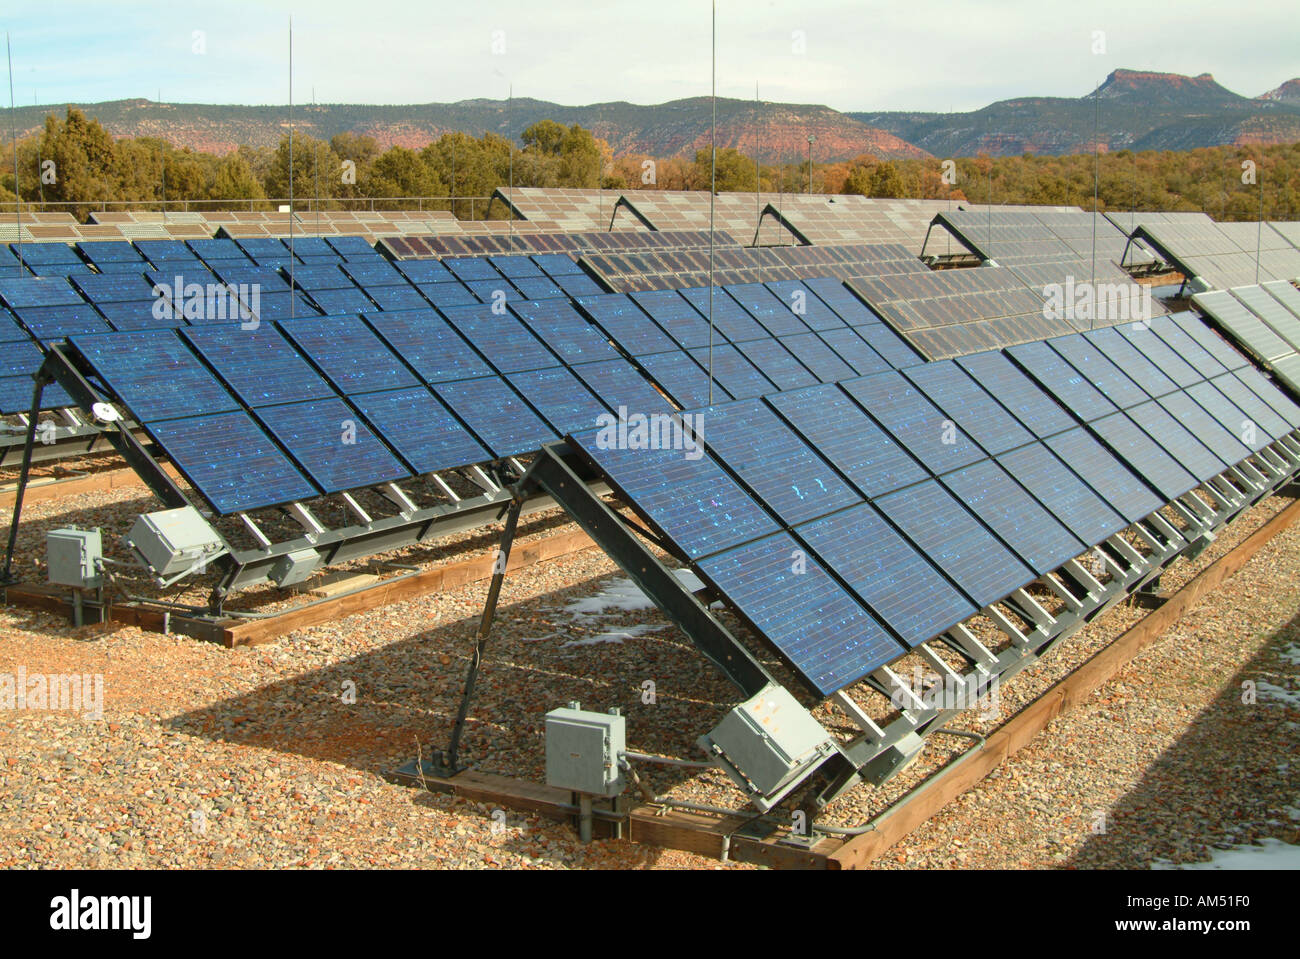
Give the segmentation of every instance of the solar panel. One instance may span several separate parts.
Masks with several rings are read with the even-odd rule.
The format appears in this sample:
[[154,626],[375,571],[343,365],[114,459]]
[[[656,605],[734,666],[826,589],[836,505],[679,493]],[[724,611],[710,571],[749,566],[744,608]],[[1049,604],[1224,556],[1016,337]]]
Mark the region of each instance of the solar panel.
[[598,423],[598,417],[609,413],[573,373],[561,366],[549,369],[508,374],[507,379],[519,394],[537,409],[558,435],[590,428]]
[[653,413],[672,412],[673,408],[667,399],[654,389],[630,363],[621,359],[575,365],[571,369],[615,414],[622,408],[627,415],[639,413],[645,417]]
[[504,458],[533,452],[559,438],[525,403],[505,381],[497,376],[433,384],[433,388],[446,405],[471,429],[496,458]]
[[1125,520],[1092,491],[1040,441],[997,456],[998,463],[1031,493],[1038,501],[1085,545],[1096,545],[1126,527]]
[[[708,346],[710,340],[708,324],[694,308],[675,291],[661,290],[630,293],[633,300],[673,339],[683,347],[689,349]],[[714,340],[718,339],[715,331]]]
[[386,286],[404,286],[408,282],[389,262],[381,257],[374,257],[362,260],[349,260],[342,265],[342,269],[359,286],[363,288]]
[[605,294],[597,296],[580,297],[576,301],[580,308],[622,349],[631,356],[677,349],[676,343],[656,324],[625,294]]
[[708,408],[702,412],[705,426],[704,440],[714,455],[744,481],[785,523],[792,525],[810,520],[858,502],[860,498],[807,444],[759,400],[747,400]]
[[417,380],[370,328],[352,318],[323,317],[319,318],[301,318],[281,323],[281,329],[323,372],[342,393],[349,394],[401,388],[416,385]]
[[806,332],[809,328],[794,311],[791,304],[786,304],[762,283],[733,284],[724,290],[761,323],[772,336],[791,335]]
[[1280,416],[1285,420],[1291,429],[1300,428],[1300,408],[1283,394],[1280,390],[1252,366],[1246,366],[1234,371],[1234,375]]
[[888,363],[896,369],[903,369],[923,362],[919,354],[901,338],[898,334],[881,323],[856,325],[852,328]]
[[500,283],[503,279],[500,274],[486,257],[455,257],[444,259],[442,262],[456,277],[466,284],[482,281],[494,281]]
[[683,409],[691,409],[729,400],[734,398],[718,381],[713,382],[711,395],[708,375],[686,352],[677,351],[641,356],[637,361],[659,388]]
[[82,294],[86,299],[93,303],[127,301],[148,299],[152,292],[152,284],[145,279],[142,266],[140,271],[136,272],[78,276],[73,278],[71,282]]
[[218,514],[224,515],[314,497],[318,491],[280,451],[257,423],[245,412],[237,410],[210,415],[146,424],[146,428],[177,468]]
[[793,313],[809,328],[815,331],[828,331],[842,328],[847,324],[812,291],[804,280],[768,281],[765,286]]
[[582,275],[581,269],[573,258],[565,254],[548,253],[546,254],[535,254],[531,257],[532,261],[551,277],[557,277],[563,275]]
[[876,501],[877,508],[892,522],[981,608],[998,601],[1034,579],[1033,573],[1011,554],[950,494],[931,478],[914,486],[887,495]]
[[[1086,339],[1105,354],[1107,358],[1147,395],[1153,397],[1165,396],[1179,389],[1179,385],[1161,370],[1153,358],[1145,354],[1124,337],[1118,328],[1106,328],[1083,334]],[[1185,365],[1172,356],[1168,360],[1177,365]],[[1159,349],[1159,340],[1151,345]]]
[[[1254,314],[1262,319],[1286,344],[1290,351],[1300,350],[1300,316],[1287,308],[1279,297],[1281,286],[1289,290],[1297,297],[1288,297],[1293,300],[1300,296],[1300,292],[1288,283],[1278,281],[1260,286],[1234,288],[1229,292]],[[1285,293],[1281,293],[1281,297],[1287,297]]]
[[439,261],[435,259],[399,260],[392,265],[411,282],[417,284],[427,283],[456,282],[456,277]]
[[152,423],[163,420],[238,409],[238,405],[226,389],[199,361],[172,330],[105,334],[74,337],[72,341],[116,395],[122,399],[139,420]]
[[820,381],[811,373],[774,337],[737,344],[736,348],[779,390],[795,389],[815,384]]
[[1189,313],[1183,313],[1170,316],[1171,323],[1194,340],[1204,350],[1212,355],[1214,359],[1226,369],[1231,370],[1239,369],[1247,365],[1247,360],[1212,331],[1200,320]]
[[882,323],[881,318],[868,308],[848,287],[840,278],[809,278],[800,282],[808,289],[813,291],[838,317],[851,326]]
[[[29,372],[23,374],[0,377],[0,414],[30,413],[34,387],[34,381]],[[41,409],[46,411],[75,405],[64,389],[57,384],[48,384],[42,392]]]
[[1014,345],[1005,351],[1046,391],[1083,421],[1090,421],[1115,411],[1115,405],[1090,384],[1085,377],[1046,342]]
[[488,461],[494,458],[467,431],[461,423],[424,387],[364,394],[354,399],[363,414],[415,473],[422,474]]
[[1085,550],[1087,545],[1078,540],[1046,509],[1020,486],[994,460],[984,460],[942,476],[943,484],[1010,547],[1035,573],[1042,575],[1055,569]]
[[992,456],[1033,440],[1032,434],[1020,424],[954,362],[949,360],[931,363],[909,369],[905,376],[920,388],[934,405]]
[[474,293],[457,281],[450,282],[420,284],[417,289],[436,307],[440,309],[451,307],[470,305],[476,305],[480,302]]
[[363,419],[340,399],[331,398],[294,404],[259,408],[255,413],[270,432],[290,453],[323,492],[332,493],[407,478],[410,474],[371,431]]
[[[41,366],[44,355],[42,349],[29,339],[6,343],[0,354],[0,376],[24,375],[30,380],[35,371]],[[28,390],[30,399],[31,386]]]
[[806,333],[782,338],[780,342],[788,350],[822,383],[832,383],[852,378],[860,372],[852,366],[817,334]]
[[571,297],[598,295],[606,292],[601,286],[585,274],[579,272],[572,274],[561,274],[554,277],[555,283],[563,290],[565,294]]
[[1293,347],[1237,299],[1227,292],[1199,293],[1191,299],[1194,306],[1212,319],[1235,339],[1257,356],[1266,361],[1271,361],[1294,351]]
[[0,276],[0,302],[14,310],[24,307],[40,307],[84,304],[84,300],[65,280],[53,278],[25,277]]
[[1240,442],[1235,434],[1226,429],[1187,392],[1178,392],[1158,399],[1160,406],[1199,441],[1224,465],[1233,465],[1247,458],[1251,452]]
[[1015,417],[1018,422],[1040,438],[1074,427],[1075,422],[1055,401],[1018,368],[999,350],[957,358],[956,362]]
[[733,346],[726,344],[715,344],[712,350],[702,348],[689,351],[701,368],[707,372],[712,364],[713,378],[735,399],[745,399],[776,391],[774,385]]
[[15,315],[32,334],[46,343],[79,334],[107,333],[113,330],[90,304],[82,303],[78,305],[67,305],[47,307],[15,307]]
[[1156,511],[1164,504],[1123,462],[1117,459],[1082,428],[1075,428],[1046,439],[1045,444],[1064,462],[1096,493],[1130,523],[1139,520]]
[[[375,309],[375,304],[360,290],[354,287],[342,289],[323,289],[311,291],[310,297],[326,314],[334,315],[357,314]],[[420,306],[428,305],[421,299]]]
[[544,300],[515,303],[511,308],[530,330],[566,364],[607,360],[619,356],[604,337],[595,329],[565,300]]
[[[712,307],[715,331],[734,343],[768,337],[769,332],[722,289],[713,288]],[[708,321],[710,305],[709,288],[694,287],[680,290],[680,294]]]
[[933,472],[937,474],[969,464],[984,455],[972,440],[899,373],[893,371],[846,381],[842,385],[846,392],[861,404],[872,417],[889,431],[897,441]]
[[1118,408],[1125,409],[1148,399],[1147,394],[1128,377],[1097,348],[1080,334],[1075,334],[1051,339],[1048,343]]
[[329,386],[275,328],[266,326],[250,331],[229,327],[206,327],[185,329],[182,334],[243,402],[250,407],[289,403],[332,396]]
[[868,375],[890,369],[890,365],[866,342],[856,330],[849,328],[836,328],[822,331],[816,335],[856,371],[856,375]]
[[430,383],[469,378],[491,374],[491,367],[469,347],[456,331],[436,312],[427,308],[423,310],[375,313],[365,316],[365,320],[379,335],[393,352],[406,361],[422,379]]
[[[1203,377],[1163,339],[1155,334],[1148,324],[1130,324],[1115,328],[1117,332],[1139,353],[1148,359],[1165,377],[1181,389],[1201,381]],[[1109,339],[1096,340],[1112,359],[1116,360],[1117,354]]]
[[521,277],[512,279],[513,284],[526,299],[535,300],[566,298],[567,294],[555,281],[544,277]]
[[796,533],[904,643],[911,647],[940,634],[978,612],[975,607],[926,559],[885,523],[869,504],[860,504],[797,528]]
[[528,255],[516,254],[515,255],[493,256],[487,257],[490,264],[502,275],[512,280],[518,278],[543,276],[543,272],[538,265],[534,263]]
[[417,289],[409,286],[377,286],[367,284],[366,289],[367,296],[376,303],[381,310],[390,311],[421,309],[427,306],[428,302]]
[[702,573],[760,634],[770,641],[796,670],[824,697],[853,683],[904,652],[867,611],[810,557],[798,572],[792,558],[801,552],[798,544],[789,534],[781,533],[734,548],[698,563]]
[[836,386],[825,385],[771,395],[766,399],[803,437],[868,497],[876,497],[927,478],[927,474],[890,436],[876,425]]
[[1099,438],[1127,463],[1169,502],[1193,489],[1197,484],[1197,480],[1124,413],[1120,412],[1099,419],[1090,424]]
[[1252,426],[1256,432],[1265,434],[1270,441],[1278,439],[1291,432],[1291,426],[1232,373],[1225,373],[1208,381],[1239,410],[1243,417],[1242,423],[1237,432],[1239,436],[1249,434]]

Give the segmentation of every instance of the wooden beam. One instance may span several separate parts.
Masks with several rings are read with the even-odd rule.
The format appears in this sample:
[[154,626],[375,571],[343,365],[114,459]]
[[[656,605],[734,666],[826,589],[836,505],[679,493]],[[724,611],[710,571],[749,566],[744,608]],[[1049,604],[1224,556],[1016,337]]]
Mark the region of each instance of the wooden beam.
[[977,783],[1041,732],[1054,718],[1077,707],[1211,592],[1238,572],[1265,544],[1300,518],[1300,500],[1294,501],[1239,545],[1204,569],[1159,607],[1097,653],[997,729],[953,771],[939,776],[878,822],[874,830],[849,840],[827,858],[827,867],[834,869],[858,868],[869,864],[886,850],[939,812],[947,803]]
[[[124,467],[97,471],[85,474],[62,477],[37,477],[30,481],[24,496],[24,505],[92,492],[100,492],[125,487],[144,487],[144,483],[132,469]],[[16,484],[8,484],[0,488],[0,507],[12,507],[16,494]],[[174,478],[179,478],[171,463],[161,465]]]

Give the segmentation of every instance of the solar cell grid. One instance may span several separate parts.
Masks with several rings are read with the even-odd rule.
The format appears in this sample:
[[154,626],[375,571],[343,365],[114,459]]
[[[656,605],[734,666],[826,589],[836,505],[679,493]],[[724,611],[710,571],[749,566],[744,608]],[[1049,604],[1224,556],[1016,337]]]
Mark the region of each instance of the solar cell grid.
[[951,361],[938,361],[909,369],[906,376],[915,386],[919,387],[932,403],[991,456],[1032,441],[1033,435],[956,364]]
[[219,375],[242,402],[251,407],[286,403],[332,396],[332,389],[273,326],[264,326],[251,331],[230,327],[187,328],[182,335]]
[[1295,351],[1292,347],[1269,326],[1228,292],[1200,293],[1192,299],[1193,304],[1256,356],[1268,363]]
[[1006,350],[1007,354],[1046,391],[1065,407],[1086,422],[1114,412],[1116,407],[1077,370],[1046,342],[1015,345]]
[[1249,435],[1252,427],[1271,441],[1281,438],[1291,431],[1290,425],[1232,373],[1224,373],[1208,381],[1242,413],[1237,435]]
[[828,383],[849,379],[861,372],[866,372],[849,365],[844,358],[823,339],[812,332],[781,338],[780,342],[791,353],[821,382]]
[[811,290],[805,281],[801,280],[768,281],[765,286],[809,328],[815,331],[842,329],[847,324]]
[[710,340],[708,323],[688,302],[675,291],[645,291],[630,294],[633,300],[671,337],[682,347],[689,349],[708,346]]
[[491,305],[482,304],[445,308],[441,311],[448,321],[487,358],[498,371],[504,373],[551,367],[561,365],[557,359],[517,317],[507,312],[497,313]]
[[410,473],[375,435],[363,418],[341,399],[327,398],[302,403],[262,407],[255,412],[269,432],[283,445],[322,491],[329,493],[359,488],[410,477]]
[[349,394],[388,390],[417,385],[416,379],[405,366],[368,327],[352,317],[322,317],[318,318],[301,318],[280,323],[281,329],[342,393]]
[[816,384],[820,380],[811,373],[774,337],[738,344],[737,349],[779,390],[788,390]]
[[469,427],[496,458],[503,458],[531,453],[559,438],[525,403],[501,377],[490,376],[434,384],[433,388],[443,402]]
[[1049,341],[1050,346],[1062,356],[1120,410],[1148,400],[1147,394],[1140,388],[1098,349],[1079,333],[1067,336],[1055,338]]
[[629,355],[634,356],[677,349],[676,343],[656,324],[625,294],[606,294],[598,296],[582,297],[576,301],[581,309],[595,322]]
[[707,324],[711,308],[715,331],[734,343],[768,337],[768,331],[722,289],[713,289],[711,307],[709,289],[696,287],[680,290],[680,295],[693,305]]
[[45,307],[27,307],[15,308],[14,315],[35,337],[47,344],[73,335],[111,332],[112,328],[106,323],[99,312],[89,304],[82,304]]
[[806,332],[809,328],[796,313],[792,305],[786,304],[761,283],[747,283],[724,287],[727,293],[762,324],[771,335],[778,336],[791,335]]
[[1185,428],[1163,407],[1155,401],[1148,401],[1127,411],[1131,419],[1198,480],[1204,482],[1224,471],[1229,464],[1222,461],[1202,442]]
[[937,474],[961,467],[983,457],[983,453],[965,433],[899,373],[892,371],[846,381],[840,385],[853,398],[902,445],[933,472]]
[[1071,428],[1076,423],[1054,400],[998,350],[958,358],[956,362],[1009,411],[1019,423],[1041,438]]
[[402,357],[426,382],[433,383],[489,375],[491,368],[436,311],[426,309],[415,311],[399,311],[369,314],[364,318],[396,355]]
[[[1116,328],[1106,328],[1083,334],[1090,343],[1101,350],[1106,357],[1149,396],[1155,397],[1163,396],[1179,390],[1179,384],[1164,373],[1153,359],[1140,350]],[[1186,367],[1175,356],[1161,356],[1173,365]],[[1150,345],[1156,348],[1160,347],[1158,342]]]
[[1045,444],[1102,499],[1106,502],[1128,522],[1135,522],[1157,510],[1164,504],[1122,461],[1116,458],[1082,428],[1075,428],[1045,439]]
[[673,408],[669,401],[650,385],[640,373],[625,360],[620,359],[574,365],[571,369],[611,411],[617,414],[621,408],[629,415],[638,413],[646,417],[653,413],[672,412]]
[[618,354],[609,344],[607,339],[594,328],[565,300],[543,300],[516,303],[511,306],[512,310],[539,339],[544,343],[566,364],[597,361],[615,358]]
[[997,458],[999,464],[1024,487],[1084,545],[1100,544],[1127,525],[1124,519],[1091,490],[1041,441],[1004,453]]
[[488,461],[493,457],[468,432],[443,404],[423,387],[364,394],[354,400],[362,413],[415,473],[422,474]]
[[699,349],[688,351],[707,375],[711,369],[713,380],[722,386],[730,396],[736,399],[746,399],[777,391],[772,383],[735,347],[728,344],[717,344],[711,349]]
[[[1282,339],[1288,348],[1293,351],[1300,347],[1300,317],[1292,312],[1268,290],[1261,286],[1234,288],[1230,293],[1255,315],[1262,319],[1268,328]],[[1290,284],[1272,284],[1276,286],[1281,285],[1299,294]]]
[[1091,422],[1090,426],[1099,438],[1167,501],[1171,501],[1193,489],[1197,484],[1196,478],[1185,469],[1131,419],[1122,411]]
[[509,374],[507,379],[517,392],[535,408],[558,435],[588,429],[598,424],[598,419],[609,412],[570,370],[563,367]]
[[1226,429],[1187,392],[1180,391],[1160,398],[1158,402],[1162,408],[1198,440],[1224,465],[1234,465],[1246,458],[1252,451],[1247,449],[1234,434]]

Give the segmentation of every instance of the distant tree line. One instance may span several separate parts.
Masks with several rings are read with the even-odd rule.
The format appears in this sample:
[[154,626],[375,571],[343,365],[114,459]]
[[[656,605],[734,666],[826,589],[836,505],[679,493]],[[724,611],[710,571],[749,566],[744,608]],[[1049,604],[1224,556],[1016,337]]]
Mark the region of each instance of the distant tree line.
[[[176,147],[158,138],[114,138],[97,121],[72,107],[63,119],[50,114],[41,133],[18,141],[18,183],[24,203],[39,209],[67,210],[80,218],[110,200],[128,204],[128,208],[156,208],[161,200],[230,201],[231,206],[261,208],[290,194],[290,168],[295,197],[321,199],[330,207],[402,208],[410,204],[380,198],[435,197],[425,209],[451,209],[462,218],[506,215],[502,204],[469,203],[504,185],[621,190],[707,190],[780,193],[843,193],[885,198],[920,198],[1005,204],[1093,205],[1094,171],[1099,170],[1097,202],[1100,209],[1204,211],[1218,219],[1253,219],[1260,214],[1261,186],[1266,219],[1300,219],[1300,144],[1214,147],[1182,152],[1119,152],[1090,155],[884,160],[868,155],[833,163],[761,163],[733,148],[719,149],[714,170],[707,150],[698,150],[693,159],[630,154],[615,157],[608,143],[582,127],[543,120],[525,129],[518,144],[492,132],[479,137],[452,131],[419,149],[394,146],[382,151],[373,137],[344,132],[326,141],[301,132],[283,136],[276,148],[241,148],[223,156]],[[13,156],[7,151],[0,173],[0,202],[15,200]]]

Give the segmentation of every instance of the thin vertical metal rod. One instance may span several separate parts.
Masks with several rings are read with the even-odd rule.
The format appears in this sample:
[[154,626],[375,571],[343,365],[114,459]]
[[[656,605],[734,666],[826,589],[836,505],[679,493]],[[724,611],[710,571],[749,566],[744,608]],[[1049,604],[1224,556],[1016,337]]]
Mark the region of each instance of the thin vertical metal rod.
[[290,299],[290,315],[292,320],[296,314],[295,274],[294,265],[294,160],[294,131],[292,111],[293,103],[293,58],[292,15],[289,16],[289,38],[288,60],[289,73],[288,92],[289,142],[288,161],[289,197],[289,239],[291,292]]
[[11,42],[9,33],[6,31],[6,42],[8,66],[8,74],[11,104],[11,134],[14,163],[14,174],[15,210],[17,233],[17,251],[18,259],[17,268],[20,275],[23,269],[23,246],[21,216],[21,200],[16,130],[16,112],[14,96]]
[[708,300],[709,322],[709,354],[708,358],[709,404],[713,405],[714,387],[713,353],[714,341],[714,240],[716,181],[716,0],[712,2],[712,36],[711,97],[712,114],[711,133],[711,173],[710,196],[709,237],[709,291]]
[[1096,236],[1099,198],[1099,177],[1100,151],[1099,134],[1100,92],[1101,81],[1094,92],[1095,103],[1094,122],[1094,200],[1092,214],[1091,267],[1091,283],[1093,295],[1093,307],[1090,317],[1090,329],[1094,328],[1097,310],[1096,305]]
[[1255,280],[1257,286],[1260,281],[1260,263],[1262,252],[1262,227],[1264,219],[1264,200],[1262,163],[1257,169],[1257,178],[1260,203],[1260,210],[1257,228],[1257,252],[1256,257]]
[[754,143],[755,155],[754,159],[756,178],[755,196],[756,206],[756,229],[754,241],[755,246],[759,245],[759,232],[761,228],[761,170],[759,160],[759,118],[760,108],[758,84],[756,81],[755,88],[755,138]]
[[508,151],[508,179],[510,191],[510,202],[507,206],[508,218],[508,250],[513,253],[513,224],[514,214],[513,175],[513,160],[514,144],[511,126],[513,87],[512,81],[508,87],[507,114],[506,130]]

